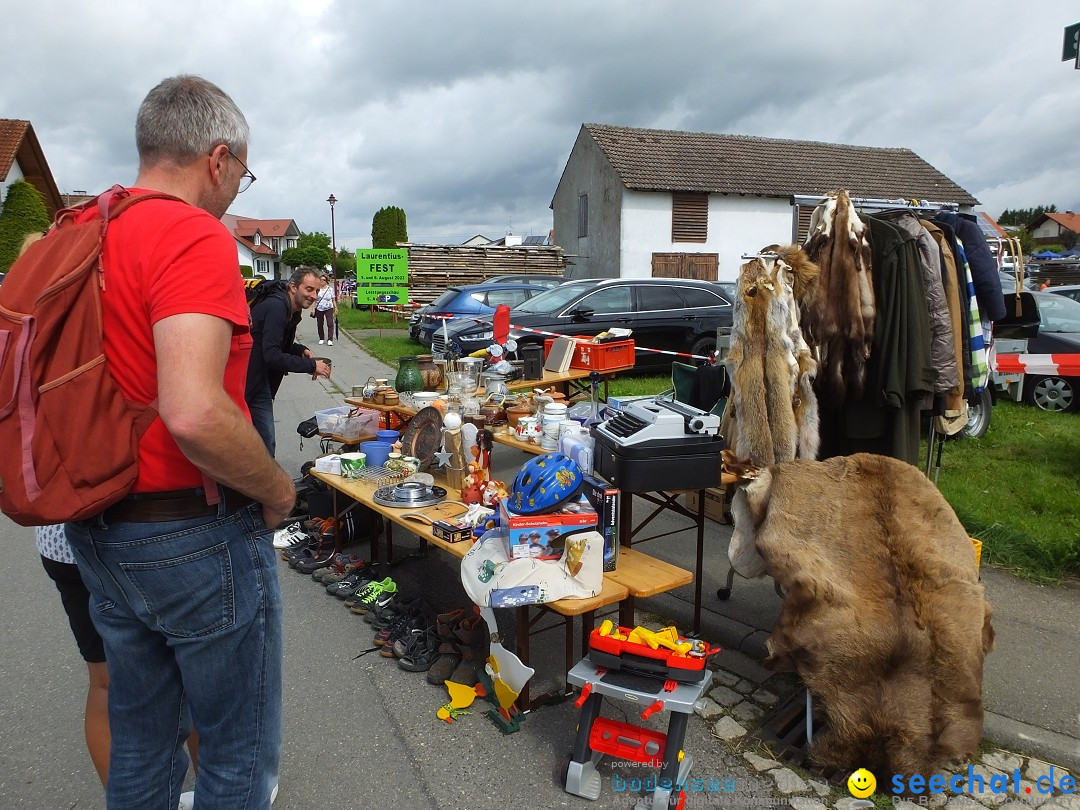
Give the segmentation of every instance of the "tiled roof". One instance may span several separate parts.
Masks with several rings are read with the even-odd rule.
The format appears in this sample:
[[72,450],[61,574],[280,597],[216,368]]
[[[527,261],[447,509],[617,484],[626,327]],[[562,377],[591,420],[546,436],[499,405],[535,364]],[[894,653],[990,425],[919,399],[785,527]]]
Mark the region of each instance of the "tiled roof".
[[1052,220],[1071,232],[1080,234],[1080,215],[1070,212],[1065,213],[1044,213],[1045,218]]
[[270,248],[265,245],[256,245],[249,239],[234,233],[234,238],[243,245],[249,249],[252,253],[272,255],[277,255]]
[[226,214],[222,220],[230,230],[238,234],[247,236],[252,235],[257,231],[261,232],[264,236],[284,236],[294,224],[294,219],[254,219],[230,214]]
[[970,205],[979,203],[972,195],[909,149],[868,147],[731,135],[631,128],[597,124],[583,124],[629,189],[648,191],[694,191],[784,198],[794,194],[823,194],[838,188],[845,188],[852,196],[871,198],[913,198]]
[[30,125],[30,121],[6,119],[0,119],[0,180],[7,177],[13,165],[19,148]]

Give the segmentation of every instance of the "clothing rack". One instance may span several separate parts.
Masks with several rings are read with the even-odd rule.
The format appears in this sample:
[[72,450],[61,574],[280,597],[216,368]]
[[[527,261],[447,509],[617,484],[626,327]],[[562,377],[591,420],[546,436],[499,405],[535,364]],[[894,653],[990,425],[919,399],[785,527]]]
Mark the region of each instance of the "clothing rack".
[[[862,210],[890,210],[904,208],[912,210],[931,211],[938,211],[942,210],[959,211],[959,204],[954,202],[937,202],[914,199],[889,199],[849,197],[855,208]],[[790,195],[790,205],[797,207],[816,206],[826,201],[828,197],[824,195]]]

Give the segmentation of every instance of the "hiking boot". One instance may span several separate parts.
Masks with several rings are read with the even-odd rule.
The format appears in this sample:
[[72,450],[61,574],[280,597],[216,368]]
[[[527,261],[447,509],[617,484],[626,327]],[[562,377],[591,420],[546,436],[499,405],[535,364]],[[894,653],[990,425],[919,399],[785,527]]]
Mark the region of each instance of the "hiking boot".
[[438,650],[440,642],[437,630],[433,627],[430,627],[421,634],[416,635],[411,638],[404,655],[398,662],[398,666],[405,671],[416,672],[426,672],[438,658],[439,654]]
[[458,651],[462,654],[462,659],[448,679],[453,682],[474,687],[479,681],[477,671],[482,669],[489,654],[489,631],[486,623],[478,611],[465,619],[453,631],[458,640]]
[[457,648],[454,631],[466,617],[465,610],[458,609],[436,616],[436,629],[440,639],[439,651],[440,655],[428,672],[426,678],[428,682],[434,685],[440,685],[449,678],[463,658]]

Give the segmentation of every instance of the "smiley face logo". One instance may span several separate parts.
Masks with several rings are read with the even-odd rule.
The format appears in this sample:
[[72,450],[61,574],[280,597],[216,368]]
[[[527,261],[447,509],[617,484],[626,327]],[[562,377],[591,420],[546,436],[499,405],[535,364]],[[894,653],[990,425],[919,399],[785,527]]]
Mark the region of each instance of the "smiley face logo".
[[876,779],[873,773],[864,768],[861,768],[850,775],[847,783],[850,794],[859,799],[864,799],[873,794],[876,788]]

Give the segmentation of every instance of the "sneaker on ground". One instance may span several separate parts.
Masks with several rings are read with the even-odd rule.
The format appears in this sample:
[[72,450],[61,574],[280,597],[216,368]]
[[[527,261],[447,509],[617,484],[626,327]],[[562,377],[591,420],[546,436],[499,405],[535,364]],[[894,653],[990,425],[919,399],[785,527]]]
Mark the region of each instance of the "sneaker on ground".
[[324,340],[320,339],[318,342],[318,345],[322,345],[324,344]]
[[327,343],[327,345],[331,346],[333,345],[333,341],[332,340],[328,340]]
[[276,549],[284,549],[303,541],[307,541],[308,535],[299,522],[291,524],[284,529],[274,532],[273,547]]

